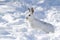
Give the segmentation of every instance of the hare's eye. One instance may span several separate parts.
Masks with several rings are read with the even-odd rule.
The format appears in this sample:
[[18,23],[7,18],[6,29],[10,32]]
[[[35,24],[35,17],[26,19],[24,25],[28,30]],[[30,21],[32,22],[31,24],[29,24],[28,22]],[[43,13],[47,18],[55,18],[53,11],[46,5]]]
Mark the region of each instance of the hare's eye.
[[29,16],[31,16],[30,14]]

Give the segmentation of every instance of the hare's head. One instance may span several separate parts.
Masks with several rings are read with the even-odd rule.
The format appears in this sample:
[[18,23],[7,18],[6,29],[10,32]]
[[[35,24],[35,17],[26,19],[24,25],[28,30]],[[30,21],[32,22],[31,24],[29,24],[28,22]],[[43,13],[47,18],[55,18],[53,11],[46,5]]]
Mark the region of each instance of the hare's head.
[[34,12],[34,9],[32,8],[28,8],[29,12],[26,18],[27,19],[31,18]]

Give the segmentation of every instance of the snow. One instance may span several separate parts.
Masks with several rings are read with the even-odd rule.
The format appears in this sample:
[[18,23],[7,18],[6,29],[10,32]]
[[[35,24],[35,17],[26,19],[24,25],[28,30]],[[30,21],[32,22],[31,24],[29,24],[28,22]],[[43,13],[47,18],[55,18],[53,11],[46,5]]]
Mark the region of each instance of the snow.
[[[52,1],[46,0],[0,0],[0,40],[60,40],[60,1],[58,0],[54,1],[56,0],[50,0]],[[27,9],[31,7],[34,7],[35,13],[34,14],[37,19],[47,22],[53,25],[54,25],[55,29],[55,33],[53,33],[47,34],[42,31],[39,31],[32,28],[27,20],[25,20],[25,16],[27,15],[28,11]]]

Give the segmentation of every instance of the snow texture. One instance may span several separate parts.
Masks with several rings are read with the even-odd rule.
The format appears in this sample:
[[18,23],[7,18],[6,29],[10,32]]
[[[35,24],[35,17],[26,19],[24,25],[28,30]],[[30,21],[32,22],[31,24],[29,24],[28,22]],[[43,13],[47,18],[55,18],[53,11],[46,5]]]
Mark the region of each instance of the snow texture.
[[[60,0],[0,0],[0,40],[60,40]],[[32,8],[30,7],[34,7],[35,13],[34,11],[34,15],[38,20],[42,20],[43,21],[51,24],[54,25],[55,29],[55,32],[53,33],[46,34],[45,32],[36,30],[32,28],[29,22],[28,21],[27,22],[25,18],[27,14],[26,13],[28,12],[28,8]]]

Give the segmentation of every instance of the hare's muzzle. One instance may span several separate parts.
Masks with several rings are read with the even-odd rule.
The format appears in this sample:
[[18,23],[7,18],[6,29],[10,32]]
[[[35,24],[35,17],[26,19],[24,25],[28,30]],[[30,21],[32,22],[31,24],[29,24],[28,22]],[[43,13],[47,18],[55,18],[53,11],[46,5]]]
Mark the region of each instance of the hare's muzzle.
[[28,19],[28,17],[25,18]]

